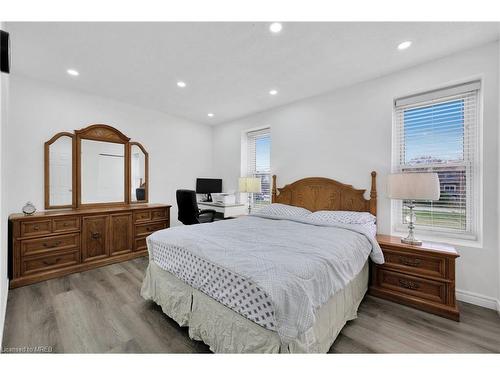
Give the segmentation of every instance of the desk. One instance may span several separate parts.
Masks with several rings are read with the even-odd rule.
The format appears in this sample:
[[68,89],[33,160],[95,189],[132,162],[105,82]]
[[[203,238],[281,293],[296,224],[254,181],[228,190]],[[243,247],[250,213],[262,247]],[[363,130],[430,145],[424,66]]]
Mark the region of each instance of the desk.
[[210,209],[214,210],[224,218],[228,218],[238,216],[244,215],[248,214],[248,208],[246,204],[227,204],[227,205],[210,202],[198,202],[199,209]]

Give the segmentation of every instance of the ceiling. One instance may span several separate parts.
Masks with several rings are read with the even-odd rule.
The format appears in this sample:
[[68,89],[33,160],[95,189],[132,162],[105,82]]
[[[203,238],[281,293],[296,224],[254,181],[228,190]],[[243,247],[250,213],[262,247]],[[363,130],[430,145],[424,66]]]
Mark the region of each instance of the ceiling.
[[[287,22],[280,33],[274,34],[269,31],[269,23],[210,23],[145,23],[135,22],[75,23],[17,22],[6,24],[11,35],[12,73],[28,76],[66,87],[177,115],[201,123],[218,124],[358,82],[377,77],[465,49],[499,39],[500,23],[453,23],[449,22],[433,23],[338,23]],[[398,51],[397,44],[409,39],[414,43],[408,50]],[[81,74],[74,78],[65,72],[71,67]],[[181,79],[188,85],[180,89],[176,83]],[[270,89],[278,89],[278,95],[269,95]],[[216,114],[213,118],[206,117],[209,112]]]

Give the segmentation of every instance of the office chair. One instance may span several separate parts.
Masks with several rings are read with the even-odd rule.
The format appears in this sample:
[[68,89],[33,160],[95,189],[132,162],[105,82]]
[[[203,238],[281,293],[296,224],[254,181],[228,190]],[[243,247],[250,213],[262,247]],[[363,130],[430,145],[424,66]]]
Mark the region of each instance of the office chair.
[[195,191],[191,190],[180,189],[176,191],[176,197],[178,208],[178,220],[182,222],[183,224],[188,225],[212,222],[214,221],[216,211],[208,209],[209,210],[201,210],[198,208]]

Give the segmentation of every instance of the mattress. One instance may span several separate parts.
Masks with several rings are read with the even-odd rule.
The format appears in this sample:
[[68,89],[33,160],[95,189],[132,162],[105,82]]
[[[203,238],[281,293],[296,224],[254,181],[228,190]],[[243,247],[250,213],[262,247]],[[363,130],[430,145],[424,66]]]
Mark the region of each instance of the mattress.
[[352,227],[311,224],[293,220],[280,220],[258,217],[247,217],[239,219],[187,227],[179,227],[157,232],[147,238],[151,261],[193,288],[263,328],[277,333],[282,343],[286,344],[310,333],[316,320],[317,310],[355,278],[363,268],[369,255],[379,247],[363,231]]

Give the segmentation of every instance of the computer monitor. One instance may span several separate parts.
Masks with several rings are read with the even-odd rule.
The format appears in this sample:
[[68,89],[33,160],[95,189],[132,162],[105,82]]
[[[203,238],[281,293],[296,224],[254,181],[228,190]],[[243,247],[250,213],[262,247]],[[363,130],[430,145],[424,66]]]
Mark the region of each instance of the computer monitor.
[[201,178],[197,178],[196,183],[196,193],[201,194],[206,194],[206,200],[204,201],[211,202],[212,200],[211,193],[222,193],[222,179]]

